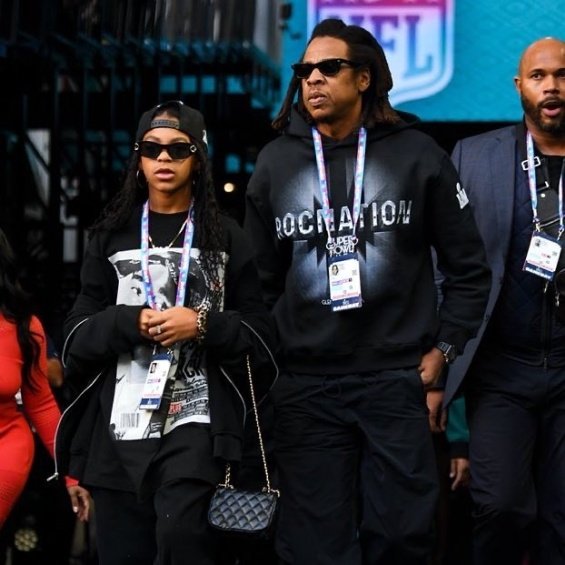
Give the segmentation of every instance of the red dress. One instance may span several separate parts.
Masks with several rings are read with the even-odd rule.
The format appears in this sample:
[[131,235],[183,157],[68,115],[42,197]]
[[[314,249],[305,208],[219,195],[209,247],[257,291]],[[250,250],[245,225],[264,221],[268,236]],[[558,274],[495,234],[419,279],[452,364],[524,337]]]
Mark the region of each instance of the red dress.
[[[8,321],[0,313],[0,529],[4,523],[13,506],[24,488],[32,465],[34,453],[34,440],[28,419],[49,451],[53,456],[54,438],[60,412],[50,388],[47,378],[46,340],[41,323],[36,317],[32,318],[30,326],[40,346],[39,365],[33,367],[31,373],[32,386],[24,381],[21,374],[23,362],[14,324]],[[15,395],[21,387],[23,411],[17,405]]]

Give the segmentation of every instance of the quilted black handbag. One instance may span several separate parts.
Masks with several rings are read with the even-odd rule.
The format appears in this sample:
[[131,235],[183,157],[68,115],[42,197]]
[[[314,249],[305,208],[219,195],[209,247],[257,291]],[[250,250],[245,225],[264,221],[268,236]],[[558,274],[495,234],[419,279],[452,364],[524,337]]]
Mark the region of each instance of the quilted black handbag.
[[225,482],[218,485],[210,503],[208,514],[208,520],[211,526],[215,529],[228,534],[266,538],[272,533],[280,492],[271,487],[265,452],[259,420],[251,371],[249,355],[246,360],[253,408],[254,413],[266,483],[261,491],[253,491],[238,489],[231,484],[231,470],[230,463],[226,464]]

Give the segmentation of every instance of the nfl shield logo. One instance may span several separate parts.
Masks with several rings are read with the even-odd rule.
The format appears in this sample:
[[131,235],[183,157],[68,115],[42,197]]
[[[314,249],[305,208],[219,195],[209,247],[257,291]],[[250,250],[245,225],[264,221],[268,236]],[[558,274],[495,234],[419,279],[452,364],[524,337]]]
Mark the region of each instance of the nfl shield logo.
[[449,83],[453,73],[454,15],[454,0],[309,0],[309,31],[319,22],[327,18],[341,18],[345,23],[358,25],[370,31],[383,47],[393,76],[394,86],[390,95],[391,104],[395,105],[405,101],[427,97],[440,91]]

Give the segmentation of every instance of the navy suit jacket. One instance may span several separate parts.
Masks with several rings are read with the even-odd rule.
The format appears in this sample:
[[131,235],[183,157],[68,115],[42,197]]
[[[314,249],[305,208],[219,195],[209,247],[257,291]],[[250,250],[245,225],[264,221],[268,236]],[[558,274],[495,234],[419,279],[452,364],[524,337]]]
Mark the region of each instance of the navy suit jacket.
[[492,272],[492,284],[488,302],[483,321],[476,337],[468,342],[463,353],[450,365],[445,389],[444,402],[447,406],[459,389],[474,357],[499,296],[504,278],[512,228],[517,164],[517,136],[516,126],[510,126],[458,141],[452,154],[452,159],[457,169],[473,210],[477,226],[484,242],[488,263]]

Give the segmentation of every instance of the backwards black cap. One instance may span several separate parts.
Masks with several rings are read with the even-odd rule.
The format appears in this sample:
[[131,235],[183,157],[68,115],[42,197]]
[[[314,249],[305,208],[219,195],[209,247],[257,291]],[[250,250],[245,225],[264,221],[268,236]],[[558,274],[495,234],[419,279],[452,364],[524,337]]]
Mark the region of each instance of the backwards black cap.
[[[207,150],[207,135],[206,128],[203,116],[199,111],[186,105],[181,101],[168,101],[162,103],[143,113],[139,122],[136,135],[136,141],[141,141],[146,132],[152,129],[160,127],[166,127],[179,130],[187,134],[193,140],[202,143]],[[172,119],[161,116],[155,118],[155,115],[167,110],[169,107],[174,107],[178,111],[179,119]]]

